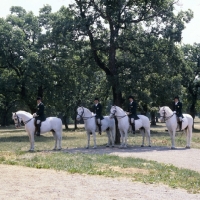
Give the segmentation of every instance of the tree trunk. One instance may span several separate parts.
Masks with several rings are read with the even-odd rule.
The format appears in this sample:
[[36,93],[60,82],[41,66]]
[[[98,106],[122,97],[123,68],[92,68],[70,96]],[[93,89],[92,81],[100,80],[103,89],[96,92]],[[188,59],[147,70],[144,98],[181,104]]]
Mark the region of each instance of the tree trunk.
[[65,114],[63,117],[63,122],[65,126],[66,131],[68,129],[69,129],[67,121],[67,116]]
[[[113,104],[117,106],[122,107],[122,94],[121,92],[117,92],[116,86],[115,88],[114,86],[112,87],[113,93]],[[118,122],[116,118],[115,119],[116,129],[116,133],[115,144],[120,144],[120,133],[118,127]]]
[[151,125],[156,125],[155,114],[155,112],[151,112]]

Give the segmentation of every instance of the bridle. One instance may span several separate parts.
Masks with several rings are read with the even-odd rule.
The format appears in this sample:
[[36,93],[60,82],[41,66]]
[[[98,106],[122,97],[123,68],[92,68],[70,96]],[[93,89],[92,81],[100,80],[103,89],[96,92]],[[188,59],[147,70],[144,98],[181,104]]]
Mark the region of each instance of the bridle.
[[165,122],[171,118],[173,117],[174,113],[170,116],[168,118],[166,115],[165,109],[164,108],[166,107],[163,107],[163,111],[164,115],[159,117],[162,117],[164,119],[164,123]]
[[77,115],[81,117],[79,118],[83,118],[83,120],[86,120],[94,117],[96,116],[84,117],[84,109],[85,108],[81,107],[82,109],[82,113],[80,115],[77,111]]
[[[14,118],[14,122],[17,121],[17,123],[15,123],[15,127],[21,127],[21,124],[19,119],[23,120],[21,119],[23,118],[21,118],[15,113],[13,120]],[[24,124],[26,124],[34,118],[32,118],[26,121],[23,121]]]
[[18,115],[15,113],[13,120],[14,118],[14,122],[18,121],[17,122],[16,124],[15,122],[15,127],[21,127],[21,124],[19,119],[20,119]]
[[116,116],[117,110],[116,111],[116,106],[114,106],[115,109],[112,114],[110,111],[110,116],[111,114],[113,118],[114,116],[118,118],[116,119],[121,119],[127,116],[126,114],[122,116]]

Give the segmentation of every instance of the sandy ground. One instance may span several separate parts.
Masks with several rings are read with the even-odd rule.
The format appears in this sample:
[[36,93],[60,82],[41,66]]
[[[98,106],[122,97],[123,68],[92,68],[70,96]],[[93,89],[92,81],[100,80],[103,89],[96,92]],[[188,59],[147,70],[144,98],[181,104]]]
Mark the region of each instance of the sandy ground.
[[[24,199],[29,200],[43,199],[54,200],[94,200],[130,200],[166,200],[170,199],[175,200],[200,200],[200,194],[188,194],[185,190],[179,189],[173,189],[163,185],[143,184],[124,179],[115,179],[96,176],[80,175],[76,174],[72,175],[65,172],[58,172],[54,170],[33,169],[24,167],[0,165],[0,174],[1,172],[0,181],[1,185],[0,190],[0,200],[8,199],[15,200],[20,200]],[[175,165],[176,166],[195,170],[200,172],[200,150],[196,149],[188,149],[178,148],[175,150],[171,150],[166,147],[152,147],[150,148],[146,147],[142,148],[138,147],[130,147],[126,149],[110,148],[98,147],[96,150],[92,149],[87,150],[80,148],[63,150],[68,152],[75,153],[75,152],[109,154],[113,155],[137,157]]]

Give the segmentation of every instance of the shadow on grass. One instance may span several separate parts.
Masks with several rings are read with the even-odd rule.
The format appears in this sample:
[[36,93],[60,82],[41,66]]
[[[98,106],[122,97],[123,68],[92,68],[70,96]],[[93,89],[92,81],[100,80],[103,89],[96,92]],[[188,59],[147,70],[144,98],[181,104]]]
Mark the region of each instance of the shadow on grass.
[[106,148],[105,146],[99,146],[95,149],[92,148],[92,147],[88,149],[84,148],[80,148],[64,149],[61,151],[68,153],[77,153],[94,154],[101,154],[126,153],[141,153],[157,151],[184,151],[188,149],[184,148],[177,148],[172,150],[172,149],[166,146],[159,146],[147,147],[133,146],[129,146],[125,149],[126,148],[119,148],[118,144],[117,146],[116,144],[114,148],[110,147]]
[[[29,141],[29,139],[28,135],[26,136],[12,136],[4,137],[0,137],[0,142],[25,142]],[[38,137],[39,136],[35,136],[35,142],[45,142],[54,140],[53,134],[52,136],[47,136],[41,135]],[[77,138],[78,137],[70,137],[64,136],[63,135],[62,140],[73,140]]]

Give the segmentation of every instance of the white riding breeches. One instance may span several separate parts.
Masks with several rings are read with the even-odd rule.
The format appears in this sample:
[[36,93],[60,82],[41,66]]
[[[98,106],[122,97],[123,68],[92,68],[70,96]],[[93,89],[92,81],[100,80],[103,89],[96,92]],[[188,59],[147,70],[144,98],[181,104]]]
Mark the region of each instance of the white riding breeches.
[[35,123],[40,124],[41,120],[37,120],[37,122]]
[[101,124],[101,121],[99,117],[97,120],[98,125],[99,124]]
[[182,122],[182,117],[179,117],[179,121]]
[[131,118],[131,123],[134,123],[135,122],[134,118]]

